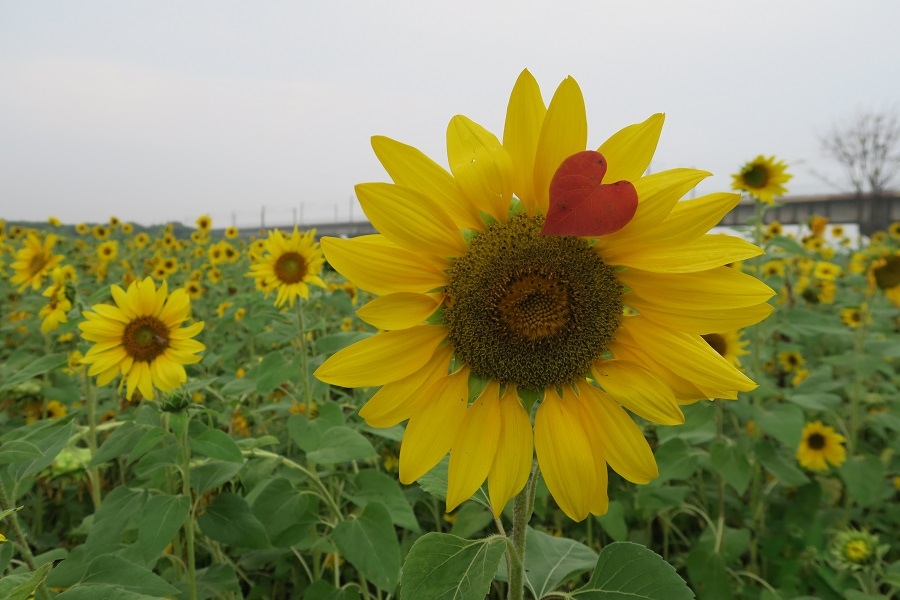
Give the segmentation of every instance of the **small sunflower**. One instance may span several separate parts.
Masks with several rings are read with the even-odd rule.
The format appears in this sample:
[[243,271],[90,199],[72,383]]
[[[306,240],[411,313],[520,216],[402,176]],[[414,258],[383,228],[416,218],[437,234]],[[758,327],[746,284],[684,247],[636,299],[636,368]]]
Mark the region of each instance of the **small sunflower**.
[[57,218],[55,216],[51,216],[49,217],[48,218],[48,223],[53,227],[57,227],[61,226],[61,221]]
[[843,323],[849,327],[856,328],[863,324],[863,323],[871,320],[868,314],[868,307],[866,303],[864,303],[859,307],[846,307],[841,309],[840,316]]
[[97,248],[97,257],[103,262],[109,262],[116,259],[118,255],[118,242],[113,240],[101,243]]
[[84,235],[90,232],[90,228],[87,224],[82,222],[83,223],[78,223],[75,227],[76,232],[80,235]]
[[125,235],[130,235],[134,232],[134,227],[132,223],[126,223],[128,222],[121,224],[121,232]]
[[10,278],[10,282],[19,286],[19,292],[30,286],[34,290],[40,289],[44,279],[63,259],[63,255],[53,255],[53,248],[59,238],[54,234],[48,234],[43,240],[37,233],[29,232],[23,242],[25,246],[16,252],[14,261],[11,266],[15,274]]
[[845,234],[845,228],[841,225],[831,225],[830,232],[833,237],[838,238],[843,238]]
[[774,221],[768,225],[766,229],[766,234],[771,237],[780,236],[783,232],[783,227],[781,223],[777,221]]
[[848,571],[860,571],[872,569],[883,557],[889,549],[889,545],[881,544],[878,536],[866,530],[847,529],[838,533],[832,541],[830,548],[831,557],[832,561],[837,568]]
[[785,372],[794,372],[805,365],[805,360],[799,352],[795,351],[783,351],[778,354],[778,361]]
[[259,286],[267,290],[266,297],[272,289],[277,290],[275,306],[282,306],[286,301],[293,307],[296,297],[309,298],[309,284],[325,288],[326,285],[319,275],[324,264],[324,258],[318,244],[315,240],[315,229],[301,234],[295,226],[292,235],[285,237],[279,229],[271,231],[266,242],[266,250],[256,264],[251,265],[251,271],[246,276],[254,277]]
[[141,232],[134,237],[134,244],[136,248],[141,249],[145,247],[150,242],[150,238],[147,233]]
[[883,290],[886,296],[894,306],[900,307],[900,250],[891,254],[875,259],[869,267],[867,275],[870,290],[877,288]]
[[705,334],[701,336],[712,348],[733,365],[738,368],[742,367],[740,357],[749,354],[748,348],[750,341],[744,339],[742,330],[732,332]]
[[833,281],[842,274],[842,269],[839,265],[829,262],[821,261],[816,263],[813,272],[814,277],[825,280]]
[[110,234],[110,228],[106,226],[102,225],[94,225],[91,230],[92,235],[99,241],[102,241],[108,239]]
[[819,215],[814,215],[808,219],[808,225],[813,236],[819,237],[823,236],[829,222],[829,218]]
[[810,470],[819,471],[824,471],[828,469],[828,463],[838,468],[846,459],[846,450],[844,446],[845,438],[836,432],[833,427],[824,425],[818,420],[806,424],[802,433],[802,438],[796,454],[797,459],[801,466]]
[[776,197],[782,196],[788,191],[783,185],[793,177],[787,171],[787,164],[782,161],[776,161],[775,156],[769,157],[760,155],[755,159],[745,164],[733,177],[732,189],[745,191],[758,198],[761,203],[773,204]]
[[116,305],[97,304],[84,314],[87,320],[79,323],[83,339],[95,343],[82,359],[82,363],[91,365],[88,376],[97,376],[98,385],[106,385],[119,374],[123,375],[122,383],[127,386],[126,397],[130,399],[137,388],[144,398],[154,399],[154,387],[165,392],[176,388],[187,380],[184,365],[193,364],[202,360],[198,354],[206,347],[194,339],[204,327],[203,321],[182,327],[190,312],[190,301],[184,289],[177,289],[169,295],[165,281],[158,289],[150,277],[141,281],[132,283],[126,291],[114,284],[110,289]]
[[900,222],[892,222],[889,227],[888,233],[892,238],[896,239],[900,239]]
[[109,224],[110,228],[114,230],[118,228],[121,224],[121,220],[118,217],[114,216],[110,216],[109,219]]
[[226,238],[233,239],[239,237],[239,232],[238,228],[234,226],[229,226],[231,227],[226,228],[224,233]]
[[[495,516],[525,486],[536,453],[543,479],[564,513],[576,521],[607,510],[607,464],[632,483],[647,483],[659,473],[649,445],[625,408],[656,423],[683,423],[679,404],[715,397],[732,398],[756,385],[702,340],[701,334],[738,329],[767,317],[772,290],[754,278],[724,265],[759,255],[760,249],[736,237],[706,234],[741,199],[735,194],[716,194],[679,202],[708,172],[679,168],[643,176],[655,151],[665,117],[660,113],[618,132],[598,148],[602,159],[586,154],[587,122],[582,92],[573,78],[564,79],[546,108],[536,80],[525,70],[515,85],[508,106],[503,141],[465,116],[453,117],[446,133],[450,173],[416,149],[385,137],[372,138],[373,149],[394,182],[357,185],[361,207],[380,234],[348,239],[322,238],[329,264],[362,290],[379,295],[356,314],[382,332],[335,353],[315,373],[321,381],[345,387],[382,387],[359,412],[370,426],[389,427],[408,420],[400,455],[400,481],[411,484],[449,453],[448,512],[473,495],[487,478],[490,503]],[[578,154],[606,167],[604,181],[632,183],[639,199],[634,216],[618,230],[601,236],[542,235],[550,205],[550,184],[561,163]]]
[[198,281],[194,280],[189,280],[184,287],[186,292],[189,297],[193,300],[199,299],[203,294],[204,290],[202,286]]
[[200,215],[195,222],[198,231],[204,234],[208,234],[211,229],[212,222],[212,218],[208,215]]

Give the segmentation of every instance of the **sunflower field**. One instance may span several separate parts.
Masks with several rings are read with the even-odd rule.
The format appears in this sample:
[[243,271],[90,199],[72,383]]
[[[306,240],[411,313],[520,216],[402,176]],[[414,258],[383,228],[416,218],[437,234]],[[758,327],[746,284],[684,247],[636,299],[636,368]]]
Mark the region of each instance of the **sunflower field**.
[[[587,148],[581,91],[571,77],[561,84],[548,107],[527,70],[513,88],[502,141],[466,117],[455,117],[448,131],[449,173],[412,147],[381,136],[372,145],[393,183],[360,184],[356,196],[379,235],[318,239],[315,230],[242,231],[199,216],[194,225],[145,227],[113,218],[103,224],[0,223],[0,597],[14,599],[421,599],[872,600],[896,598],[900,589],[900,400],[900,222],[864,238],[819,216],[789,231],[767,213],[787,190],[787,164],[762,155],[736,171],[733,192],[681,200],[708,173],[682,168],[644,176],[662,129],[662,114],[622,129],[594,151]],[[755,203],[756,219],[737,235],[707,233],[740,201]],[[586,200],[578,183],[592,181]]]

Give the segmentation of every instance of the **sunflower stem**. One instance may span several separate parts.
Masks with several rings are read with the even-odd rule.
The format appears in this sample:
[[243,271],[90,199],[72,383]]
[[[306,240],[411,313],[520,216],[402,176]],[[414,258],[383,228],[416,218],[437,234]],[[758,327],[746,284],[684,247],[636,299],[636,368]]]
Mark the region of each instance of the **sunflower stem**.
[[[90,377],[85,375],[84,381],[85,401],[87,413],[88,429],[87,442],[92,461],[97,452],[98,448],[97,437],[97,400]],[[87,468],[87,474],[90,486],[90,492],[95,512],[98,510],[102,500],[101,496],[100,475],[99,467],[96,466]]]
[[301,369],[302,385],[307,419],[312,419],[313,403],[312,392],[308,370],[308,355],[305,322],[305,318],[302,298],[297,301],[298,309],[299,335],[299,349],[301,357]]
[[[26,535],[22,528],[18,518],[17,511],[13,510],[8,516],[12,526],[16,541],[25,562],[29,568],[33,572],[37,570],[36,562],[33,554],[30,548]],[[16,508],[10,498],[15,498],[7,492],[5,484],[0,477],[0,509],[5,510],[11,510]],[[44,600],[51,598],[46,589],[43,582],[37,587],[36,596]]]
[[184,421],[180,425],[183,431],[177,432],[177,437],[179,445],[179,469],[182,481],[182,494],[191,500],[189,514],[184,526],[185,543],[187,558],[186,560],[189,600],[197,600],[195,553],[194,516],[195,504],[192,497],[191,486],[191,454],[189,440],[189,428],[190,414],[184,410]]
[[506,552],[508,579],[508,600],[524,600],[524,584],[525,552],[527,525],[533,513],[537,478],[539,471],[536,463],[534,463],[528,480],[524,489],[514,499],[513,523],[510,543],[508,543]]

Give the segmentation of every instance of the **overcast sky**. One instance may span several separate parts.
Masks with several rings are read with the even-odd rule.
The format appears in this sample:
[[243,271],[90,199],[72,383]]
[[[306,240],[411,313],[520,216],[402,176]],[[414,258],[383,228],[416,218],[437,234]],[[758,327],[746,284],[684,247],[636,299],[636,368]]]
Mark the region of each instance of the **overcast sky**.
[[845,0],[546,1],[264,1],[61,0],[55,1],[4,0],[0,5],[0,218],[42,220],[52,215],[67,223],[105,221],[110,215],[144,224],[193,220],[210,213],[216,225],[259,225],[264,206],[268,225],[291,222],[295,215],[305,224],[362,216],[353,194],[354,183],[388,180],[368,144],[372,134],[386,135],[417,147],[446,167],[445,130],[452,115],[464,114],[501,136],[509,92],[521,69],[531,69],[548,101],[561,79],[573,75],[584,91],[589,121],[589,146],[596,147],[617,129],[660,111],[668,115],[652,170],[689,166],[714,172],[697,193],[726,190],[737,167],[761,153],[786,159],[793,170],[792,195],[833,191],[810,172],[814,169],[840,176],[821,152],[817,136],[858,109],[896,108],[900,103],[900,2],[892,0],[849,2]]

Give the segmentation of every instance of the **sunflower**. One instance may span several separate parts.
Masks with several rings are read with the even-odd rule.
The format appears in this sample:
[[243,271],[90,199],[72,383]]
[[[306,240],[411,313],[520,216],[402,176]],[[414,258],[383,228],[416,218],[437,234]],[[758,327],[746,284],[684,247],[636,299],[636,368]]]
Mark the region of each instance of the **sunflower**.
[[845,228],[841,225],[831,225],[830,232],[833,237],[838,238],[843,238],[845,234]]
[[90,228],[87,224],[82,222],[83,223],[78,223],[75,227],[76,232],[80,235],[84,235],[90,232]]
[[109,262],[116,259],[118,255],[118,242],[113,240],[101,243],[97,248],[97,255],[101,262]]
[[727,235],[704,235],[740,200],[737,194],[715,194],[679,203],[679,199],[710,173],[680,168],[642,177],[653,156],[665,117],[660,114],[621,130],[599,147],[608,181],[632,182],[639,202],[634,216],[617,231],[600,236],[541,235],[550,206],[549,188],[556,169],[569,157],[584,158],[588,128],[581,91],[573,78],[564,80],[546,109],[535,79],[524,70],[511,93],[503,141],[464,116],[453,117],[446,133],[450,174],[415,148],[384,137],[373,137],[374,151],[395,183],[366,183],[355,188],[362,208],[380,234],[348,239],[324,238],[322,244],[329,263],[361,289],[379,296],[358,311],[360,318],[383,331],[334,354],[315,372],[321,381],[345,387],[383,386],[359,412],[370,426],[389,427],[409,419],[400,455],[400,480],[408,484],[425,474],[450,451],[447,511],[452,511],[487,480],[492,511],[498,516],[509,499],[525,487],[535,454],[548,488],[564,513],[576,520],[607,511],[607,464],[631,482],[646,483],[659,474],[650,447],[623,407],[655,423],[683,423],[679,402],[732,397],[756,385],[712,349],[700,335],[738,329],[767,317],[772,290],[754,278],[724,265],[759,255],[762,251],[745,241]]
[[776,161],[775,156],[767,157],[760,155],[755,159],[745,164],[733,177],[732,189],[745,191],[758,198],[759,201],[768,204],[774,204],[775,197],[784,195],[788,190],[783,185],[791,179],[792,175],[786,172],[787,166],[783,161]]
[[50,216],[49,218],[48,216],[48,224],[53,227],[57,227],[61,226],[61,222],[58,218],[54,216]]
[[141,249],[145,247],[150,241],[149,235],[147,233],[141,232],[134,237],[134,244],[136,248]]
[[114,230],[120,226],[121,225],[121,221],[118,217],[114,216],[110,216],[109,219],[109,224],[110,228]]
[[239,237],[239,232],[238,228],[234,226],[226,227],[224,234],[227,238],[232,239]]
[[[888,233],[892,238],[896,239],[900,239],[900,222],[892,222],[888,229]],[[874,240],[874,234],[873,236],[873,242]],[[882,233],[883,236],[883,232],[878,232]]]
[[827,226],[829,222],[829,218],[818,215],[812,215],[808,221],[808,225],[813,236],[820,237],[824,235]]
[[195,222],[197,230],[204,234],[208,234],[211,229],[212,222],[212,218],[208,215],[199,216]]
[[870,322],[871,318],[868,314],[868,308],[867,303],[862,303],[860,307],[846,307],[841,309],[840,316],[843,323],[849,327],[856,328],[863,324],[863,322]]
[[110,234],[110,230],[107,226],[101,225],[94,225],[91,229],[92,234],[98,241],[102,241],[108,239]]
[[833,281],[842,274],[842,269],[840,266],[830,262],[821,261],[816,263],[813,272],[815,278],[826,280]]
[[184,365],[196,363],[202,358],[196,354],[205,349],[204,345],[194,339],[204,327],[204,322],[197,322],[185,327],[180,327],[190,313],[190,301],[184,289],[178,289],[169,294],[164,281],[158,289],[151,277],[131,284],[126,291],[114,284],[110,289],[116,305],[97,304],[84,314],[87,320],[79,323],[83,339],[94,343],[81,362],[91,365],[88,376],[97,376],[98,385],[106,385],[119,374],[123,375],[122,383],[127,386],[126,398],[131,399],[136,388],[144,398],[154,399],[154,387],[165,392],[176,388],[187,380]]
[[42,240],[36,232],[29,232],[23,242],[24,247],[16,252],[14,261],[11,266],[15,273],[10,279],[11,283],[19,285],[19,292],[30,286],[34,291],[41,287],[43,280],[63,259],[63,255],[53,255],[53,248],[59,238],[54,234],[49,234]]
[[876,287],[884,291],[885,295],[895,307],[900,307],[900,250],[891,254],[875,259],[869,267],[867,275],[870,290],[874,291]]
[[819,420],[805,424],[802,434],[802,438],[796,454],[797,459],[801,466],[810,470],[823,471],[828,469],[828,463],[836,467],[840,466],[846,459],[846,451],[843,445],[845,438],[836,432],[833,427],[824,425]]
[[204,290],[202,286],[197,280],[191,280],[186,283],[184,287],[186,292],[189,297],[193,300],[199,299],[203,294]]
[[133,233],[134,229],[134,227],[132,223],[123,223],[121,226],[121,232],[126,235],[129,235]]
[[794,351],[784,351],[777,354],[778,361],[784,371],[789,372],[794,372],[805,365],[805,360],[800,352]]
[[740,357],[749,354],[747,348],[749,345],[749,340],[743,339],[743,331],[733,331],[735,332],[706,334],[701,336],[710,346],[730,363],[736,367],[741,368],[741,364]]
[[777,221],[774,221],[768,225],[766,229],[766,234],[771,237],[778,236],[783,233],[783,227],[781,223]]
[[309,297],[309,284],[327,287],[319,275],[324,264],[324,258],[319,245],[315,240],[315,229],[301,234],[295,225],[292,235],[286,237],[278,230],[272,230],[266,242],[265,251],[251,267],[251,271],[246,275],[255,278],[258,287],[266,290],[266,298],[272,290],[277,289],[276,306],[281,306],[287,301],[293,307],[296,298],[301,297],[305,299]]

